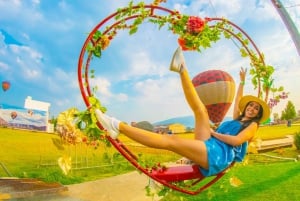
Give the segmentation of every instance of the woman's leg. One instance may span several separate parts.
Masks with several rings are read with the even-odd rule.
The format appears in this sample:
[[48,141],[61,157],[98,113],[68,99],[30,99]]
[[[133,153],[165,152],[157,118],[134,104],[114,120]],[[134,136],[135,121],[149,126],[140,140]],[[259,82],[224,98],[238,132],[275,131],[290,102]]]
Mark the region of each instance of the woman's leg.
[[206,147],[203,141],[199,140],[186,139],[180,138],[175,135],[164,135],[158,134],[148,131],[134,127],[128,125],[122,122],[119,125],[119,131],[123,134],[135,141],[146,146],[158,149],[165,149],[174,152],[191,160],[195,163],[204,168],[208,168],[207,154]]
[[108,131],[110,136],[115,139],[121,133],[125,135],[135,141],[146,146],[159,149],[164,149],[172,151],[176,153],[192,160],[199,165],[204,168],[208,168],[207,154],[206,147],[203,141],[199,140],[193,140],[183,139],[178,137],[174,135],[162,135],[127,125],[127,124],[116,119],[108,116],[96,108],[95,113],[98,120],[104,128]]
[[108,130],[113,138],[117,137],[119,133],[123,133],[123,134],[139,143],[149,147],[160,149],[164,149],[172,151],[187,158],[188,158],[204,168],[208,168],[207,151],[205,143],[203,141],[208,139],[211,137],[209,119],[207,111],[204,105],[199,98],[190,78],[185,66],[183,56],[181,50],[178,48],[173,57],[171,64],[171,68],[177,65],[181,80],[184,93],[187,101],[194,113],[195,117],[195,136],[195,140],[182,139],[174,135],[161,135],[151,132],[134,127],[128,125],[104,114],[99,110],[95,110],[97,118],[100,122],[104,128]]
[[175,52],[171,62],[170,69],[174,71],[179,72],[183,90],[185,95],[185,97],[194,114],[195,120],[195,139],[200,140],[206,140],[211,137],[210,131],[210,127],[209,118],[206,107],[205,106],[200,99],[192,82],[189,76],[182,52],[180,48],[178,48]]

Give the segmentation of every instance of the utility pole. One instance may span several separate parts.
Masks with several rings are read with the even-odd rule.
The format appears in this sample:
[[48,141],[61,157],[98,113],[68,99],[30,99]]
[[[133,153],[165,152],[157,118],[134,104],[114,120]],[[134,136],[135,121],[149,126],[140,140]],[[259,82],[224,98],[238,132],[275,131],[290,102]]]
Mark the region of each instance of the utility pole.
[[281,17],[290,34],[293,41],[296,47],[297,51],[300,57],[300,36],[299,32],[296,27],[288,13],[280,1],[281,0],[271,0],[274,6]]

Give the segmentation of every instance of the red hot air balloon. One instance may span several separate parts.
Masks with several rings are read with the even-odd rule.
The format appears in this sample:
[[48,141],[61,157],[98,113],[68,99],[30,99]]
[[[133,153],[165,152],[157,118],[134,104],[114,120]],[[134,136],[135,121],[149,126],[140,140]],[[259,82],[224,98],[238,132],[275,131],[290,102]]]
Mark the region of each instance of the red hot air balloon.
[[10,82],[6,81],[3,81],[2,83],[2,87],[3,91],[7,91],[10,87]]
[[214,123],[221,123],[231,105],[235,94],[235,84],[233,78],[227,73],[223,71],[219,70],[209,70],[196,75],[192,80],[193,84],[197,91],[198,95],[206,107],[207,109],[210,120]]
[[11,111],[11,118],[14,119],[17,117],[17,112],[13,111],[12,113]]

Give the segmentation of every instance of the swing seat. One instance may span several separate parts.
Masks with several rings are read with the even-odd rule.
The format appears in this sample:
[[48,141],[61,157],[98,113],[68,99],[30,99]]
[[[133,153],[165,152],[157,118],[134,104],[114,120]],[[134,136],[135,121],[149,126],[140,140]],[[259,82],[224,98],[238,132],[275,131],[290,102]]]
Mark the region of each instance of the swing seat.
[[174,182],[186,180],[197,179],[203,179],[204,177],[199,170],[199,166],[197,165],[180,165],[178,166],[173,166],[161,169],[152,169],[151,174],[154,177],[160,180],[163,180],[167,182]]
[[[178,165],[167,167],[162,166],[159,164],[155,167],[150,168],[152,169],[145,168],[138,163],[138,157],[133,154],[119,139],[112,139],[111,137],[107,136],[108,139],[115,148],[135,167],[146,175],[158,182],[174,190],[184,193],[192,195],[198,194],[209,187],[223,177],[228,169],[233,166],[235,162],[231,163],[231,165],[221,172],[215,175],[209,177],[209,178],[201,174],[199,170],[199,166],[195,164],[191,165]],[[185,187],[178,185],[183,181],[193,181],[190,185]],[[200,186],[198,186],[198,189],[191,189],[202,181],[206,181]]]

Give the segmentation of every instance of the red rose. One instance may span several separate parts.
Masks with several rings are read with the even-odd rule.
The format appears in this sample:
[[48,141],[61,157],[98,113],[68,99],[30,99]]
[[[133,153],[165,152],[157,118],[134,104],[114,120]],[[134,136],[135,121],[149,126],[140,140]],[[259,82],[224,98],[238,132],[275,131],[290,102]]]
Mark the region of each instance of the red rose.
[[189,33],[193,33],[196,34],[200,32],[204,29],[205,24],[205,20],[204,20],[201,18],[200,17],[190,16],[187,22],[187,30]]

